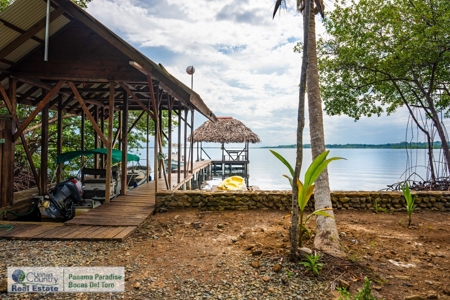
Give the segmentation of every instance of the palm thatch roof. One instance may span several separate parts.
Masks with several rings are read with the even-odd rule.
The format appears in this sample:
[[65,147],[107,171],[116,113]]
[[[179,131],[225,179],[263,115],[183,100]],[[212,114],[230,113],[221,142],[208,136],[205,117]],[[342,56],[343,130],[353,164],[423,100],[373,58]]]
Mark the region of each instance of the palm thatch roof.
[[[260,143],[259,137],[240,121],[232,118],[233,117],[217,117],[218,121],[217,122],[207,121],[194,131],[193,136],[193,142],[204,142],[227,143],[242,143],[246,142],[255,143]],[[188,138],[191,140],[191,137]]]

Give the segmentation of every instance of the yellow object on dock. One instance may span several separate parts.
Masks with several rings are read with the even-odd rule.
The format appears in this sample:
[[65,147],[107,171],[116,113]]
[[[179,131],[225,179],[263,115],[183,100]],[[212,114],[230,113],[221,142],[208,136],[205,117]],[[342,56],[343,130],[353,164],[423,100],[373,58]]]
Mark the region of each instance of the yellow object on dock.
[[218,186],[218,189],[221,190],[247,190],[247,189],[244,178],[240,176],[231,176],[222,181]]

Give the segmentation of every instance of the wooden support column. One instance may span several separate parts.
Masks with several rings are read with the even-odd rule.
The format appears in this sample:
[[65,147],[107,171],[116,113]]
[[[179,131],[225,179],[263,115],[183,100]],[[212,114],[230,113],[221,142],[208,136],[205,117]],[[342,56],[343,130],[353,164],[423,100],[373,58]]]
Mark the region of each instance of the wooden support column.
[[[3,99],[9,111],[12,116],[15,126],[19,129],[19,120],[18,120],[15,106],[11,103],[16,103],[16,85],[12,79],[10,89],[10,95],[9,97],[0,80],[0,93],[3,97]],[[39,177],[38,175],[32,159],[32,155],[29,149],[28,144],[23,133],[21,133],[20,136],[23,146],[25,152],[34,178],[37,184],[39,181]],[[10,101],[10,96],[12,96],[15,98]],[[15,141],[15,137],[13,137],[13,141]]]
[[48,104],[41,111],[42,124],[41,131],[41,154],[40,183],[40,195],[44,195],[48,193],[48,149],[49,127],[49,109]]
[[[98,123],[99,115],[99,109],[98,105],[95,105],[94,112],[94,120],[97,124]],[[95,131],[94,133],[94,149],[100,148],[99,147],[99,142],[98,135],[95,134]],[[99,161],[98,159],[99,155],[95,153],[94,158],[94,168],[99,168]],[[101,129],[104,134],[104,128],[102,123],[101,128]]]
[[[180,163],[181,165],[181,137],[182,129],[181,125],[182,121],[181,114],[182,112],[180,108],[178,111],[178,150],[178,160]],[[180,183],[181,181],[181,166],[178,170],[177,179],[178,180],[177,183]]]
[[193,169],[193,165],[194,149],[193,137],[194,119],[194,109],[191,109],[191,118],[190,135],[192,139],[191,138],[190,145],[190,168],[192,175],[194,171]]
[[14,150],[13,131],[16,126],[13,120],[12,116],[6,116],[2,115],[0,118],[0,208],[9,206],[13,205],[14,193],[13,189],[14,167]]
[[126,195],[127,191],[128,184],[127,175],[127,160],[128,144],[127,146],[128,140],[128,95],[125,90],[123,93],[123,97],[122,130],[122,186],[121,195]]
[[111,186],[112,168],[112,136],[113,124],[114,104],[115,84],[112,82],[110,82],[109,93],[109,109],[108,132],[108,137],[104,140],[102,139],[103,143],[105,143],[107,147],[106,164],[106,180],[105,201],[106,203],[110,203],[111,194],[110,190]]
[[[148,113],[146,116],[146,171],[146,179],[148,183],[150,180],[150,159],[149,146],[150,122],[150,116]],[[148,101],[148,109],[150,109],[150,101]]]
[[[169,95],[168,98],[168,151],[169,155],[168,166],[168,174],[169,172],[168,180],[168,184],[171,189],[172,187],[171,177],[172,171],[172,121],[172,115],[173,101],[173,97]],[[180,166],[180,162],[178,160],[178,165],[177,170]]]
[[[57,155],[61,154],[62,150],[63,142],[63,134],[62,121],[63,117],[62,110],[62,95],[58,95],[58,101],[57,122]],[[56,177],[57,183],[61,182],[62,180],[62,164],[58,164],[57,169]]]
[[184,178],[188,177],[187,172],[188,168],[187,163],[187,124],[188,110],[187,107],[184,111],[184,157],[183,161],[184,165]]
[[[103,107],[100,108],[101,112],[101,130],[103,133],[104,135],[105,131],[105,108]],[[100,164],[101,168],[103,168],[105,167],[105,163],[103,155],[101,155],[100,158]],[[103,140],[100,140],[100,144],[101,148],[107,147],[106,146],[103,142]]]
[[[85,126],[86,116],[84,112],[82,112],[81,117],[81,139],[80,143],[81,147],[81,151],[84,151],[85,149]],[[81,157],[81,166],[84,167],[84,165],[85,159],[83,155]]]
[[[147,79],[149,87],[150,93],[153,112],[154,116],[155,116],[154,121],[155,135],[154,144],[154,171],[155,191],[156,193],[158,190],[158,183],[159,163],[158,151],[159,139],[159,133],[158,126],[159,128],[158,108],[156,103],[154,87],[153,89],[153,83],[152,79],[150,75],[147,75]],[[159,88],[158,86],[157,91],[158,95],[156,95],[159,99]]]

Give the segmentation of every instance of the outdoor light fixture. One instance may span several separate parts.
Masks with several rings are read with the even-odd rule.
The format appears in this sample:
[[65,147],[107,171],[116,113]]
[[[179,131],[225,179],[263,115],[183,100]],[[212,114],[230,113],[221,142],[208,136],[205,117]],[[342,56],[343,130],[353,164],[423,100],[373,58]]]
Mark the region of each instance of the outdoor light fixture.
[[195,69],[194,66],[188,66],[186,69],[187,74],[191,75],[191,91],[193,88],[193,74],[195,73]]

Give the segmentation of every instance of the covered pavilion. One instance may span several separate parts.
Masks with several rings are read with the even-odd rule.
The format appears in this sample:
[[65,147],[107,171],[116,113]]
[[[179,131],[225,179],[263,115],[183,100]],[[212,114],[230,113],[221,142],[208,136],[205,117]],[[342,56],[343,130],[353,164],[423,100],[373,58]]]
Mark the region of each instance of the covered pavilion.
[[[229,116],[223,116],[221,117],[217,117],[217,122],[209,120],[204,123],[194,131],[193,135],[189,137],[190,141],[192,138],[193,143],[197,143],[197,160],[202,160],[202,156],[203,152],[209,159],[212,159],[208,154],[203,147],[203,142],[216,143],[221,143],[222,156],[219,162],[213,159],[213,164],[218,164],[222,165],[222,172],[223,174],[225,165],[229,165],[231,170],[231,165],[236,165],[243,166],[247,175],[247,166],[250,161],[249,158],[249,143],[260,143],[259,137],[253,131],[240,121]],[[226,148],[226,144],[235,144],[237,143],[245,144],[243,148],[235,149]]]
[[[0,208],[13,204],[14,143],[20,140],[24,147],[41,195],[47,193],[48,173],[48,110],[56,110],[58,118],[57,149],[60,154],[63,145],[62,122],[63,115],[68,113],[82,118],[80,150],[84,150],[84,121],[90,122],[95,130],[95,147],[107,147],[109,154],[118,140],[123,154],[123,166],[127,165],[127,136],[136,124],[129,124],[129,111],[140,111],[140,116],[155,124],[154,157],[153,168],[156,181],[160,180],[162,170],[167,189],[173,185],[171,177],[160,167],[162,163],[158,158],[163,151],[163,144],[167,141],[169,157],[172,152],[171,146],[175,141],[186,148],[186,137],[193,132],[194,111],[198,111],[212,122],[216,122],[217,118],[204,102],[199,95],[175,78],[161,65],[155,63],[134,48],[70,0],[17,0],[0,14],[0,105],[8,109],[9,115],[0,117]],[[35,167],[27,144],[26,129],[38,114],[42,114],[41,166],[39,170]],[[173,126],[171,121],[165,133],[161,120],[163,111],[167,111],[169,120],[178,120],[178,137],[172,137]],[[26,119],[18,119],[17,104],[29,105],[34,108]],[[111,159],[106,159],[106,181],[108,185],[111,172]],[[122,186],[126,186],[126,168],[122,168]],[[120,126],[113,128],[113,119],[119,119]],[[189,174],[189,166],[185,163],[184,177]],[[109,185],[104,199],[109,200]],[[191,160],[194,146],[190,145]],[[184,141],[180,140],[184,130]],[[122,189],[122,195],[126,194],[126,189]],[[181,153],[181,145],[176,152]],[[61,173],[56,177],[61,181]]]

